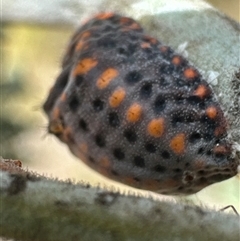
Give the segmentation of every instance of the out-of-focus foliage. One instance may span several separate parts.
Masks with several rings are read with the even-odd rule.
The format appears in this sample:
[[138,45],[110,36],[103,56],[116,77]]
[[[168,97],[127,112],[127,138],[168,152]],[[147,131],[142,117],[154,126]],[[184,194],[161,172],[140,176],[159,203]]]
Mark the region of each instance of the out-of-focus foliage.
[[[6,158],[19,158],[19,154],[13,149],[12,143],[15,137],[22,132],[27,129],[27,123],[20,123],[15,119],[14,119],[12,113],[11,115],[7,109],[9,108],[9,104],[14,101],[17,96],[24,94],[24,75],[22,75],[20,70],[13,71],[11,75],[8,74],[9,66],[7,66],[5,61],[7,53],[7,45],[8,41],[7,37],[4,33],[4,31],[2,31],[0,36],[2,45],[2,58],[1,56],[2,64],[2,69],[0,86],[1,90],[1,106],[0,125],[1,147],[1,153],[0,155]],[[7,28],[6,24],[4,27]]]

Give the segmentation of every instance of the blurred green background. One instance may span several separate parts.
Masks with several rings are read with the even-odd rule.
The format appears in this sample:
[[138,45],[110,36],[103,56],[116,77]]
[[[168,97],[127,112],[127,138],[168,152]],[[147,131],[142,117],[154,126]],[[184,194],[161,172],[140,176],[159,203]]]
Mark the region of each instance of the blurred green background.
[[[45,26],[21,24],[16,23],[12,24],[4,23],[2,32],[1,33],[2,47],[1,104],[1,155],[5,158],[18,159],[23,162],[23,166],[43,174],[64,179],[68,178],[90,182],[94,185],[107,186],[113,186],[119,188],[124,191],[138,191],[117,183],[108,180],[87,167],[71,154],[67,147],[52,136],[47,134],[47,121],[41,109],[41,106],[45,99],[59,72],[60,62],[63,53],[69,38],[72,34],[73,30],[68,27],[58,26]],[[214,205],[224,206],[232,204],[239,209],[239,178],[234,177],[229,181],[213,185],[194,195],[188,198],[198,202],[210,203]],[[240,0],[208,0],[216,7],[239,22],[240,17],[239,14]]]

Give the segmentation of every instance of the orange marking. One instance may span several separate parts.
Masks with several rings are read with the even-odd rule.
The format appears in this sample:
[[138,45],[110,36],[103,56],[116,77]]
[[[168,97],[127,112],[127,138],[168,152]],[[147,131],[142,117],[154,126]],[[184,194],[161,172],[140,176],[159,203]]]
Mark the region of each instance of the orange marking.
[[172,63],[177,66],[181,64],[182,62],[182,58],[179,56],[174,56],[172,60]]
[[164,118],[157,118],[159,119],[154,119],[149,122],[147,129],[148,133],[152,136],[158,138],[156,137],[161,137],[164,131]]
[[120,23],[123,24],[130,24],[128,23],[133,22],[133,20],[127,17],[123,17],[121,18],[120,19]]
[[134,181],[134,178],[130,177],[125,177],[121,179],[121,182],[130,186],[134,186],[135,187],[139,186],[139,181],[138,183],[135,179]]
[[179,134],[178,134],[171,140],[170,144],[170,148],[177,154],[182,154],[184,152],[185,148],[185,134],[181,133]]
[[144,42],[140,44],[141,48],[151,48],[151,47],[150,43]]
[[99,164],[99,165],[103,167],[108,168],[111,166],[111,162],[110,161],[107,157],[104,157],[100,159]]
[[190,67],[190,68],[185,69],[183,75],[184,73],[184,77],[187,79],[192,79],[198,76],[198,74],[195,69],[194,69]]
[[63,141],[67,142],[65,143],[74,142],[72,134],[72,128],[71,127],[67,127],[64,129],[63,136]]
[[219,146],[215,146],[213,150],[214,153],[217,154],[221,154],[226,155],[227,154],[231,154],[230,148],[228,146],[220,145]]
[[97,166],[96,168],[97,172],[98,172],[104,176],[107,177],[109,177],[109,173],[108,169],[104,168],[106,167]]
[[168,51],[166,50],[170,49],[166,46],[161,46],[160,49],[160,51],[164,53]]
[[100,20],[108,19],[112,17],[113,15],[114,17],[114,13],[109,12],[107,13],[101,13],[95,16],[95,18],[99,19]]
[[80,151],[85,154],[88,152],[88,145],[84,142],[82,142],[79,146]]
[[60,109],[57,107],[56,107],[53,109],[52,116],[53,119],[58,119],[60,116]]
[[78,51],[82,49],[84,45],[85,41],[81,40],[77,43],[77,44],[75,48],[76,51]]
[[156,44],[157,43],[157,39],[154,38],[149,36],[145,36],[144,38],[145,40],[151,42],[149,43]]
[[177,187],[179,184],[179,182],[175,180],[169,178],[169,179],[164,180],[166,179],[164,179],[160,181],[156,181],[155,179],[155,182],[159,182],[155,185],[157,185],[157,189],[155,191],[161,190],[164,189],[168,189]]
[[218,111],[216,107],[211,106],[206,109],[206,115],[209,117],[207,118],[214,119],[217,117]]
[[74,76],[82,74],[85,74],[97,65],[98,61],[91,58],[86,58],[82,60],[77,64],[77,65],[73,72],[73,74]]
[[159,190],[159,188],[160,186],[158,181],[150,179],[146,179],[148,180],[143,180],[142,185],[143,189],[149,190],[151,191],[155,191]]
[[119,75],[119,73],[116,69],[112,68],[108,68],[108,69],[104,71],[98,79],[96,84],[99,89],[103,89],[105,88],[109,85],[111,81]]
[[206,165],[206,161],[197,159],[198,160],[194,160],[193,164],[194,162],[194,169],[195,167],[198,171],[198,169],[203,169]]
[[85,32],[81,34],[81,38],[85,39],[89,37],[91,35],[90,31],[85,31]]
[[87,155],[85,155],[80,151],[79,146],[75,145],[72,145],[71,148],[72,154],[73,152],[75,156],[76,155],[79,159],[85,163],[89,164],[90,166],[89,161],[86,156]]
[[208,86],[203,85],[199,85],[197,89],[194,91],[194,95],[197,96],[202,99],[209,95],[210,93],[210,89],[206,87]]
[[218,126],[214,131],[214,135],[217,137],[221,136],[226,133],[226,125],[220,125],[222,126]]
[[137,122],[140,118],[142,114],[142,109],[141,105],[137,104],[139,103],[135,103],[131,105],[127,111],[127,120],[130,122]]
[[165,189],[174,188],[178,186],[179,184],[180,183],[176,180],[172,179],[168,179],[167,180],[163,180],[159,183],[159,187],[160,185],[161,189]]
[[131,25],[123,27],[122,30],[123,31],[127,31],[141,29],[140,25],[135,22],[134,21]]
[[90,36],[92,34],[88,31],[87,31],[83,33],[82,33],[80,37],[80,39],[75,48],[76,52],[77,51],[81,50],[84,46],[86,38]]
[[63,92],[60,97],[60,100],[63,102],[65,102],[67,98],[67,96],[65,92]]
[[117,88],[109,98],[109,103],[111,107],[115,108],[119,106],[122,102],[125,97],[126,93],[126,92],[123,88],[119,87],[120,88]]
[[88,164],[88,165],[92,165],[90,164],[89,164],[89,160],[87,159],[85,155],[84,155],[80,152],[78,152],[76,156],[84,163]]
[[133,30],[140,29],[141,28],[139,24],[135,22],[134,22],[129,26],[127,27]]

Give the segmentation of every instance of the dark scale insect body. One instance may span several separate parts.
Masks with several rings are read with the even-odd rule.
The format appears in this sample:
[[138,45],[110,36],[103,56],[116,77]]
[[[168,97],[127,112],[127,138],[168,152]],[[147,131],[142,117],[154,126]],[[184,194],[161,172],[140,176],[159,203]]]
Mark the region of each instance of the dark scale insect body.
[[66,143],[74,154],[95,170],[110,178],[134,187],[166,194],[188,194],[197,192],[206,186],[226,179],[235,175],[237,171],[236,164],[230,157],[231,153],[231,145],[225,140],[227,127],[226,121],[222,111],[210,87],[195,68],[189,64],[187,60],[154,38],[147,36],[139,24],[130,18],[110,13],[104,13],[96,16],[81,27],[72,38],[63,62],[62,71],[51,91],[47,100],[44,105],[44,109],[49,118],[49,132],[54,134],[62,141]]

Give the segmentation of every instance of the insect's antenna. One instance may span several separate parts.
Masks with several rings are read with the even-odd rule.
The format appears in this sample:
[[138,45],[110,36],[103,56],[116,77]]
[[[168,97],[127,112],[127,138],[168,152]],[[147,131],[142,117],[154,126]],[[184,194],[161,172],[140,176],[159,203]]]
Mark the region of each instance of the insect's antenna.
[[223,211],[227,209],[232,208],[232,209],[237,216],[240,216],[238,212],[234,206],[233,205],[229,205],[223,208],[219,210],[222,211]]
[[39,98],[35,98],[35,103],[36,104],[32,105],[32,111],[42,111],[43,109],[43,99]]
[[48,125],[44,125],[46,126],[40,126],[39,128],[43,129],[44,131],[44,132],[41,137],[42,140],[46,139],[46,138],[48,135],[49,134],[48,129]]

